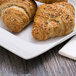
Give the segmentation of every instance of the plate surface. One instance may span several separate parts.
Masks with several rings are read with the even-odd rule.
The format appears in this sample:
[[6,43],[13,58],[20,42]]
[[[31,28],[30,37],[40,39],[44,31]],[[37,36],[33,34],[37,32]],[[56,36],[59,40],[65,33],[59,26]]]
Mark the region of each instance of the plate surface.
[[[1,33],[0,38],[0,46],[4,47],[5,48],[11,52],[25,59],[30,59],[42,54],[43,53],[54,47],[59,44],[63,42],[71,37],[76,34],[76,26],[74,30],[71,34],[70,34],[66,36],[62,37],[57,37],[52,39],[52,38],[45,41],[38,41],[34,39],[32,35],[32,31],[33,23],[32,23],[21,32],[17,34],[14,34],[9,31],[9,30],[4,24],[1,20],[0,18],[0,27],[3,27],[1,28],[0,29],[0,35]],[[70,0],[68,1],[74,5],[74,7],[76,7],[76,3],[75,0]],[[42,4],[42,3],[37,2],[38,6]]]

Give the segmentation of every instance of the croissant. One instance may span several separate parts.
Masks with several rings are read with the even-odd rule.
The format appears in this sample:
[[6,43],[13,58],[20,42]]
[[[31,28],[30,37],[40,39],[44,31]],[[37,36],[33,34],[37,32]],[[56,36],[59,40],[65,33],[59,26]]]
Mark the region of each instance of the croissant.
[[35,0],[37,1],[45,3],[49,3],[60,2],[67,2],[67,0]]
[[34,20],[33,28],[32,33],[35,39],[40,40],[48,40],[46,39],[51,38],[59,36],[64,36],[72,32],[74,28],[75,24],[75,10],[72,4],[65,2],[59,2],[61,3],[57,2],[59,3],[48,4],[44,4],[39,7],[36,13]]
[[35,16],[36,8],[37,8],[36,3],[32,0],[0,0],[0,15],[3,21],[10,30],[14,32],[19,32],[32,21],[34,14]]

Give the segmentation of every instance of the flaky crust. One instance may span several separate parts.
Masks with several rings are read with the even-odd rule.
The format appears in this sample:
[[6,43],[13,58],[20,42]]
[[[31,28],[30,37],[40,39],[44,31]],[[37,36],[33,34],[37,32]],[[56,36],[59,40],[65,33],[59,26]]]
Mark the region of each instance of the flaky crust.
[[46,4],[41,5],[38,9],[35,16],[34,22],[33,29],[32,33],[35,39],[40,40],[45,40],[52,37],[63,36],[68,34],[72,32],[74,28],[75,24],[75,10],[73,6],[69,3],[63,2],[59,2],[61,3]]
[[[0,0],[0,15],[3,21],[10,30],[14,32],[20,32],[23,28],[29,24],[29,22],[33,20],[33,16],[35,15],[36,9],[37,8],[36,3],[32,0]],[[14,5],[15,8],[13,8]]]
[[60,2],[67,2],[69,0],[35,0],[37,1],[45,3],[49,3]]

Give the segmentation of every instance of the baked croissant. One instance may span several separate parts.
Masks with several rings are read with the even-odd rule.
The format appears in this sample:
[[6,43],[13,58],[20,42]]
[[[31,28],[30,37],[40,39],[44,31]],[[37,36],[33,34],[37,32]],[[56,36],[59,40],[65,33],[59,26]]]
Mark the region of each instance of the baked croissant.
[[68,34],[72,32],[74,28],[75,24],[75,10],[73,6],[69,3],[63,2],[59,2],[61,3],[46,4],[41,5],[38,9],[35,16],[34,22],[33,29],[32,33],[35,39],[40,40],[45,40],[49,38],[60,36],[63,36]]
[[14,32],[19,32],[32,21],[33,17],[34,16],[36,11],[36,7],[37,7],[35,2],[32,0],[0,0],[0,15],[3,21],[10,30]]
[[35,0],[37,1],[45,3],[49,3],[60,2],[67,2],[67,0]]

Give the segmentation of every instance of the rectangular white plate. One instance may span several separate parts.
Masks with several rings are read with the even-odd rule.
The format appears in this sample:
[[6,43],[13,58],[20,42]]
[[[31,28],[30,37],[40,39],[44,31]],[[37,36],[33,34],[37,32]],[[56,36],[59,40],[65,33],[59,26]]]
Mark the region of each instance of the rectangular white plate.
[[[9,30],[4,24],[1,20],[0,18],[0,27],[3,27],[1,28],[0,29],[0,46],[4,47],[5,48],[11,52],[25,59],[30,59],[42,54],[43,53],[54,47],[59,44],[63,42],[71,37],[76,34],[76,26],[74,30],[71,34],[70,34],[66,36],[62,37],[57,37],[52,39],[52,38],[48,40],[44,41],[39,41],[35,40],[32,36],[32,31],[33,23],[32,23],[26,28],[21,32],[17,34],[12,34]],[[75,0],[70,0],[69,2],[73,4],[74,6],[75,7],[76,7],[75,2],[76,4]],[[37,2],[38,5],[41,5],[41,3]]]

